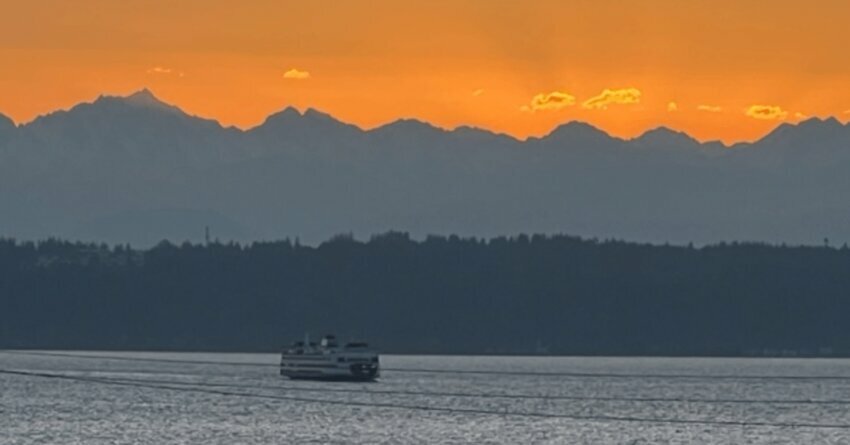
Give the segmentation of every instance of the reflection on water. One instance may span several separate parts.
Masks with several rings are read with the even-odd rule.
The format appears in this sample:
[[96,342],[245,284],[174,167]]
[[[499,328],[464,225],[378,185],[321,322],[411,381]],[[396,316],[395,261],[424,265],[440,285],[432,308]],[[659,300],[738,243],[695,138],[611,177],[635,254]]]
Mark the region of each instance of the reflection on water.
[[[151,386],[117,386],[88,381],[72,381],[0,374],[0,443],[115,444],[203,443],[207,444],[320,443],[719,443],[846,443],[850,429],[780,426],[791,424],[850,425],[850,360],[479,357],[381,356],[384,369],[500,370],[519,374],[426,373],[385,371],[379,384],[293,382],[278,377],[274,354],[89,353],[159,361],[138,361],[0,353],[0,368],[53,373],[124,382],[150,382]],[[689,420],[774,424],[767,426],[646,422],[639,419]],[[563,418],[528,417],[518,413],[554,414]],[[333,404],[288,400],[284,397],[345,403]],[[522,372],[585,374],[552,376],[526,374]],[[163,360],[196,360],[206,364],[172,363]],[[812,376],[805,379],[777,379],[770,376]],[[252,364],[232,367],[224,362]],[[427,411],[428,407],[458,411]]]

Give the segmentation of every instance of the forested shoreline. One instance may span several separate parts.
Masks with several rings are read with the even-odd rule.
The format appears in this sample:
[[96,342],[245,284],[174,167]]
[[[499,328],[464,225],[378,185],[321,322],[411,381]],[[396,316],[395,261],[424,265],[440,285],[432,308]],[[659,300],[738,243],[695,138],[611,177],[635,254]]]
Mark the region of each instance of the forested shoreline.
[[233,243],[181,244],[161,243],[150,249],[50,240],[39,242],[0,240],[0,348],[255,351],[274,351],[307,332],[368,340],[384,351],[400,353],[646,355],[740,356],[749,355],[849,356],[850,348],[850,248],[794,247],[736,243],[700,247],[638,244],[612,240],[591,240],[568,236],[525,235],[487,239],[432,236],[417,242],[404,233],[390,232],[362,241],[343,235],[313,247],[289,240],[241,245]]

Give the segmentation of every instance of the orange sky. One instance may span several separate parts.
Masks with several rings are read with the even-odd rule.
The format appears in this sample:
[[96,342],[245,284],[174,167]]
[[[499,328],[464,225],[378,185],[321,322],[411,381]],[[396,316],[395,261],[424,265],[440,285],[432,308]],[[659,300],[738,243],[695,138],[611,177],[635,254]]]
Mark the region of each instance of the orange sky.
[[100,93],[125,94],[145,87],[189,112],[246,128],[260,123],[269,114],[290,105],[319,108],[343,120],[370,127],[402,117],[416,117],[448,128],[467,123],[522,136],[544,134],[563,121],[584,120],[619,136],[633,136],[661,124],[684,130],[701,139],[748,140],[761,136],[783,120],[795,122],[803,115],[850,118],[850,32],[850,0],[524,0],[298,0],[178,0],[0,0],[0,111],[21,123],[50,111],[93,99]]

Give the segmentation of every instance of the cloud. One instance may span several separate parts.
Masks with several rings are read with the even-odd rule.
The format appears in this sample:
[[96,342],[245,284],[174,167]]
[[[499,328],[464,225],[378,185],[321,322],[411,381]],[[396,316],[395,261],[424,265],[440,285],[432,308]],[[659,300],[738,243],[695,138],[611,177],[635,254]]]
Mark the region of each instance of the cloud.
[[160,66],[156,66],[146,70],[146,74],[159,75],[176,75],[180,77],[184,77],[185,73],[181,71],[176,71],[170,68]]
[[477,89],[472,92],[472,95],[476,97],[481,96],[484,92],[484,90],[482,89]]
[[809,116],[805,114],[800,112],[796,112],[793,116],[797,119],[807,119]]
[[789,113],[778,106],[766,105],[752,105],[746,110],[745,114],[750,117],[763,120],[782,120],[786,119]]
[[696,110],[701,111],[715,113],[723,112],[723,108],[719,106],[711,105],[699,105]]
[[525,105],[519,108],[522,111],[528,112],[539,111],[550,111],[559,110],[571,106],[575,104],[575,97],[566,92],[554,91],[546,94],[541,93],[534,96],[531,100],[530,105]]
[[609,105],[621,105],[636,104],[640,102],[641,96],[641,91],[635,88],[627,88],[623,89],[605,89],[602,93],[587,100],[581,106],[587,109],[607,109]]
[[307,71],[303,71],[293,68],[283,73],[283,78],[287,79],[298,80],[305,80],[311,77],[310,73]]
[[675,102],[669,102],[667,106],[667,111],[670,112],[677,112],[679,109],[678,104]]

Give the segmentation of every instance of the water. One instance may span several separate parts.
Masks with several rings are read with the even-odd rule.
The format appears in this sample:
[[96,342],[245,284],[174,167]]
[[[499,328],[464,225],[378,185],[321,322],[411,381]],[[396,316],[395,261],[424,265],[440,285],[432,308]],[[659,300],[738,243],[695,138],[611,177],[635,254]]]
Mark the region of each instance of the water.
[[[475,370],[607,374],[603,376],[500,375],[459,373],[438,374],[386,371],[378,384],[291,382],[276,375],[276,354],[135,353],[70,353],[117,356],[133,359],[194,360],[213,362],[265,363],[270,366],[236,366],[22,355],[0,352],[0,368],[103,379],[97,382],[51,379],[30,376],[0,375],[0,444],[266,444],[271,443],[406,444],[430,443],[677,444],[850,444],[850,360],[602,358],[382,356],[383,368]],[[757,423],[776,425],[737,425],[646,422],[651,419]],[[513,398],[465,397],[468,393],[522,396]],[[514,413],[554,414],[571,418],[523,417]],[[838,378],[778,379],[768,377],[789,375]],[[790,424],[844,425],[848,428],[817,428]],[[287,397],[343,403],[333,404],[279,399]],[[429,407],[458,409],[454,412],[422,410]],[[792,399],[795,403],[755,403]],[[103,384],[120,380],[129,387]],[[808,400],[846,403],[801,403]],[[726,401],[706,404],[704,399]],[[760,376],[764,378],[739,378],[735,376]],[[420,409],[400,409],[399,404]]]

